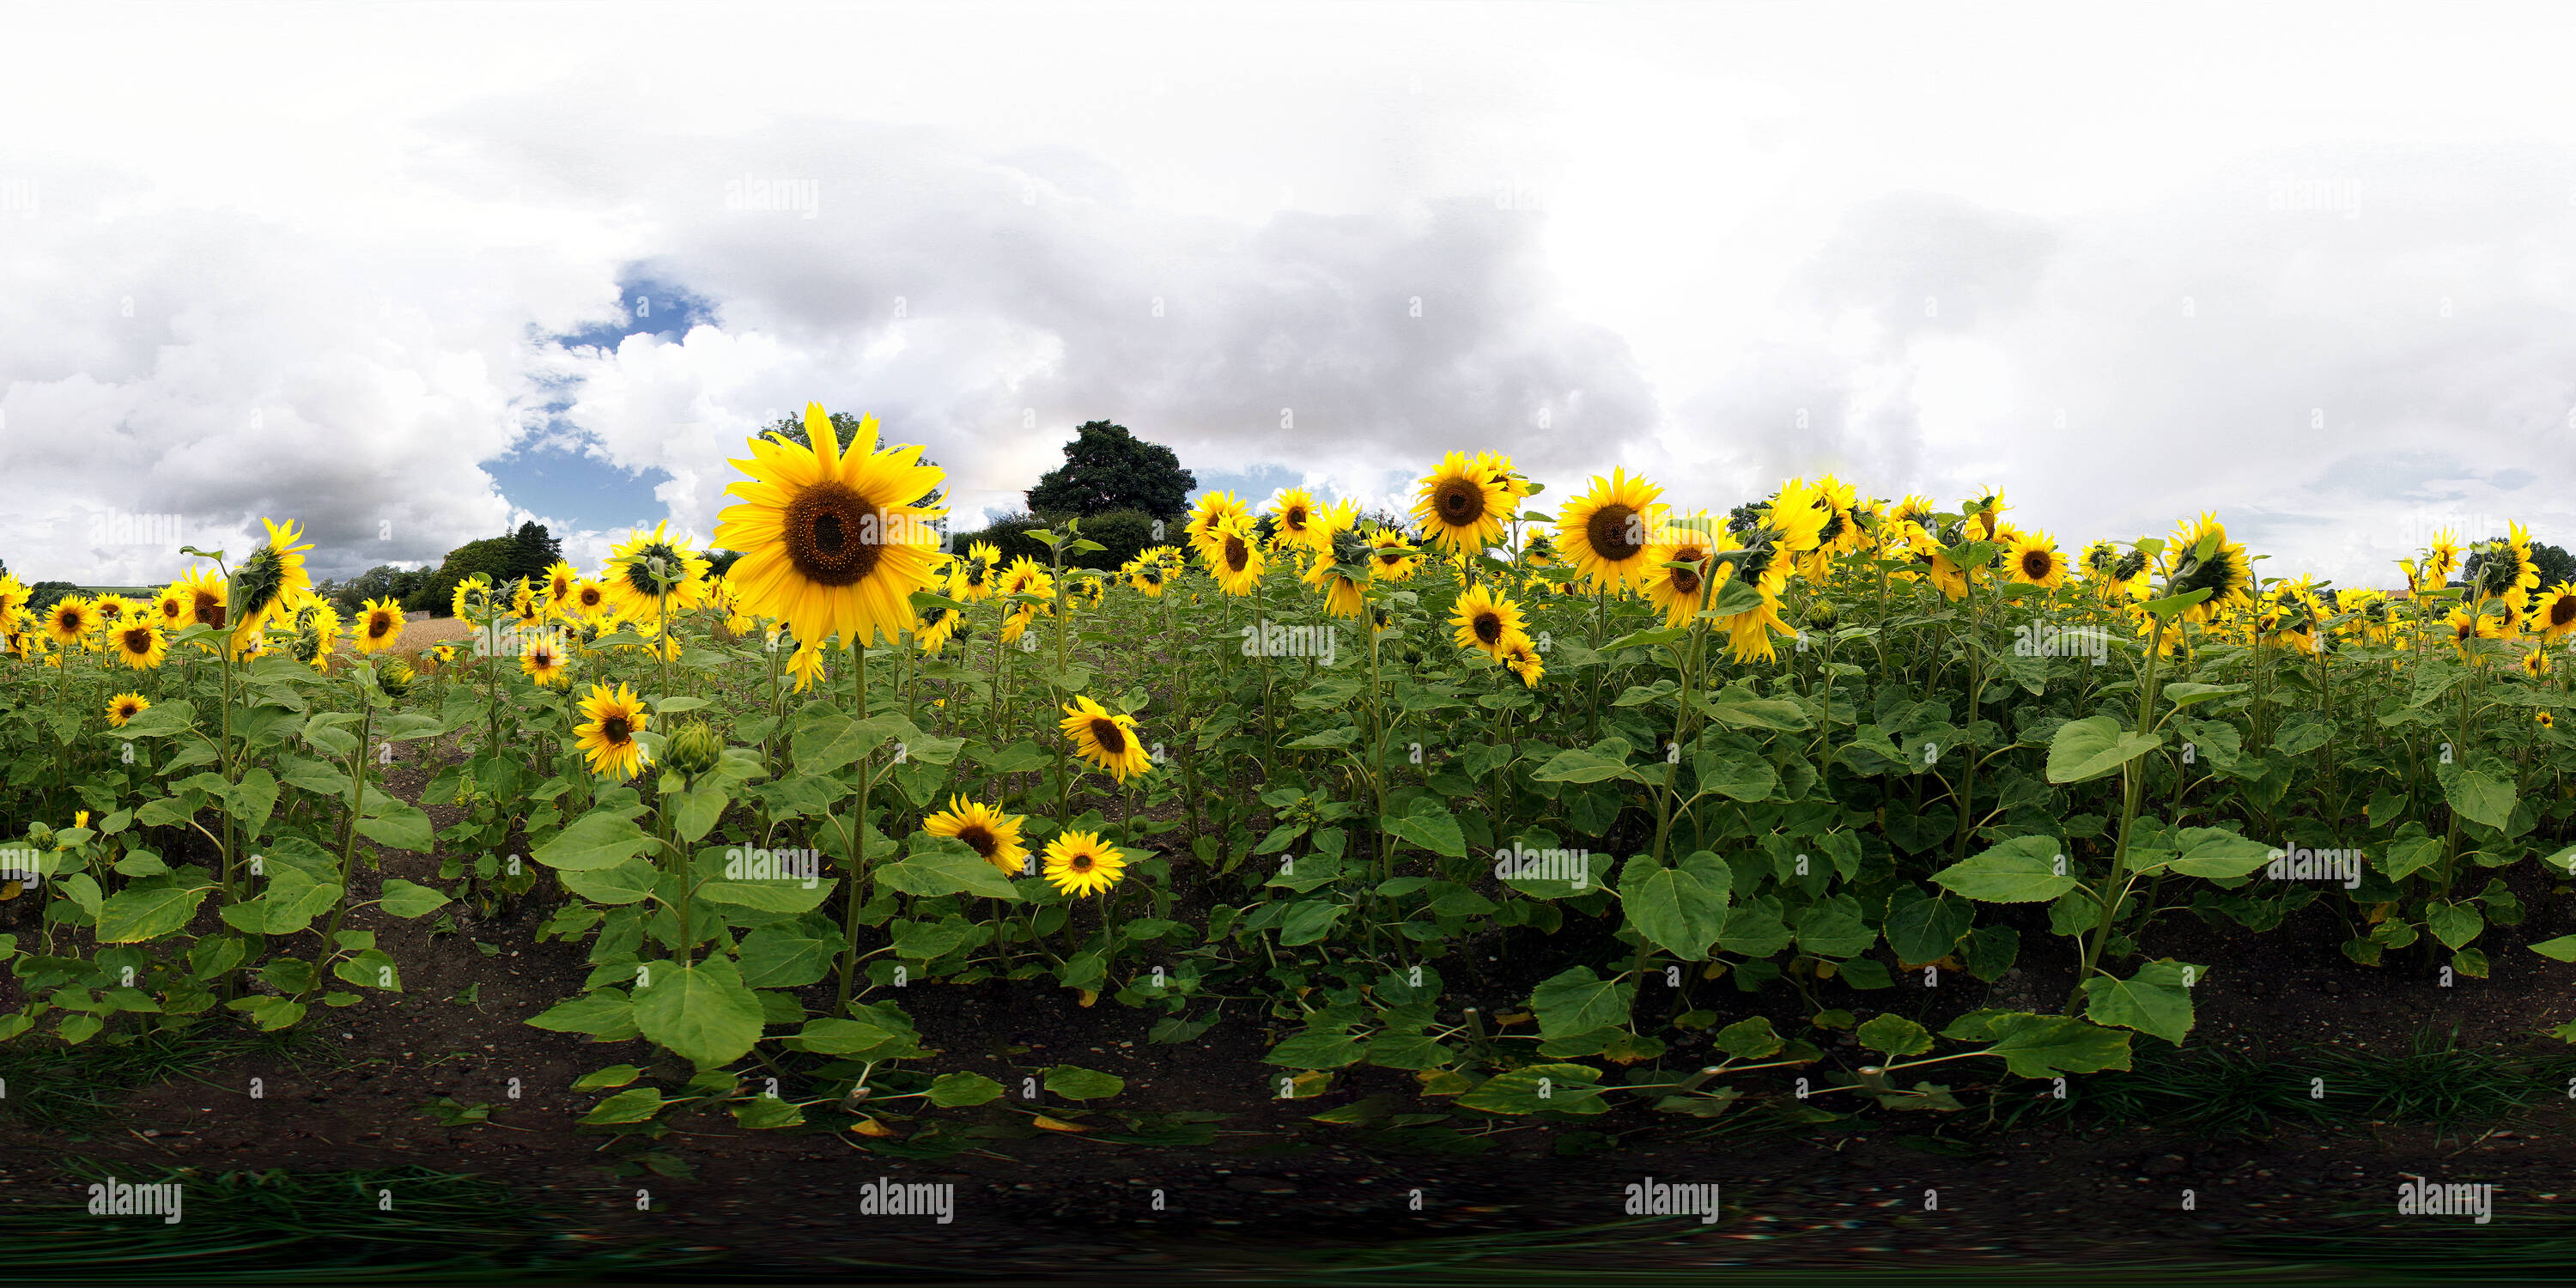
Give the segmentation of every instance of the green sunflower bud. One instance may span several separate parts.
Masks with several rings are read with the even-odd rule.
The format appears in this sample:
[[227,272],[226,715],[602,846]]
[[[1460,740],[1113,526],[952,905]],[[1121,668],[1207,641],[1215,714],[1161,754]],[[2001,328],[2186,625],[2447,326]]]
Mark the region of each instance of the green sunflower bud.
[[667,765],[685,774],[694,776],[712,769],[720,760],[724,747],[723,741],[705,720],[691,720],[671,737],[665,748],[664,760]]
[[382,691],[390,697],[400,698],[406,693],[417,677],[413,667],[401,660],[391,660],[377,670],[377,682]]

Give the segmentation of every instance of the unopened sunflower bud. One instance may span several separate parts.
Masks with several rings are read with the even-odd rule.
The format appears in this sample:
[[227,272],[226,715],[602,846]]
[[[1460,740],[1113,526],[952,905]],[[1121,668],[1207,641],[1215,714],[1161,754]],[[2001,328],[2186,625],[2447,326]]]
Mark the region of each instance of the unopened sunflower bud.
[[404,696],[416,678],[416,672],[408,663],[393,659],[377,670],[378,685],[387,696],[398,698]]
[[720,759],[725,745],[705,720],[693,720],[679,728],[665,747],[664,758],[666,764],[682,773],[694,776],[712,769]]
[[1805,616],[1807,624],[1816,628],[1829,630],[1834,627],[1838,619],[1837,611],[1830,602],[1819,600],[1808,606]]

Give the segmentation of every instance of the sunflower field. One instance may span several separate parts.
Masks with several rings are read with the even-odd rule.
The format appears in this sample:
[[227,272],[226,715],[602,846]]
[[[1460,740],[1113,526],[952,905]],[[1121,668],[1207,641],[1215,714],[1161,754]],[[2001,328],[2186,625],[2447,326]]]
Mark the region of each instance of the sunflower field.
[[[0,945],[21,994],[0,1038],[78,1044],[220,1023],[280,1031],[402,991],[406,966],[379,939],[397,921],[527,910],[586,962],[526,1024],[608,1044],[587,1123],[635,1127],[713,1112],[760,1130],[822,1122],[915,1141],[1021,1089],[944,1064],[907,1009],[926,990],[985,985],[1075,1008],[1132,1008],[1156,1044],[1189,1043],[1229,1018],[1263,1034],[1264,1097],[1323,1098],[1369,1069],[1394,1071],[1437,1117],[1956,1112],[1972,1096],[2128,1068],[2138,1043],[2188,1043],[2199,990],[2228,987],[2229,965],[2164,950],[2184,921],[2257,936],[2295,916],[2332,920],[2359,967],[2470,979],[2576,953],[2576,936],[2522,944],[2516,893],[2576,877],[2565,652],[2576,586],[2540,586],[2524,532],[2464,548],[2446,536],[2397,569],[2395,592],[2265,576],[2214,516],[2073,549],[2013,522],[2004,498],[1871,500],[1840,479],[1792,480],[1755,505],[1685,510],[1651,481],[1616,472],[1549,509],[1507,456],[1451,453],[1421,479],[1409,525],[1384,527],[1292,488],[1261,510],[1208,494],[1169,540],[1112,571],[1072,520],[1033,534],[1054,556],[1002,564],[988,546],[944,551],[944,476],[866,421],[847,444],[816,405],[803,444],[752,441],[712,544],[744,553],[721,577],[683,536],[638,530],[602,568],[456,589],[469,640],[406,656],[401,609],[375,601],[349,622],[313,593],[293,522],[248,551],[213,551],[151,602],[71,596],[31,613],[23,585],[0,579]],[[1932,1028],[1909,995],[2020,971],[2056,984],[2024,1007],[1960,1009]],[[1046,1088],[1080,1101],[1117,1095],[1117,1078],[1063,1064]],[[428,776],[414,800],[388,789],[397,747]],[[1816,1042],[1840,1032],[1865,1056],[1838,1063]]]

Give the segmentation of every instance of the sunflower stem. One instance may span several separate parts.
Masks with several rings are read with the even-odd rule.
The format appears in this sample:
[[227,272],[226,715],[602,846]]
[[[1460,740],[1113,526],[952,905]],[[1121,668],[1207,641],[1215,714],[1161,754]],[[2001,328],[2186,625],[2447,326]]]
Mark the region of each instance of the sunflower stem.
[[[873,745],[860,757],[861,787],[848,843],[852,861],[845,898],[845,947],[838,985],[835,1012],[846,1016],[849,1012],[853,980],[857,970],[859,929],[862,904],[862,888],[865,883],[868,816],[873,785],[874,753]],[[868,719],[868,704],[865,643],[855,645],[852,692],[858,720]]]

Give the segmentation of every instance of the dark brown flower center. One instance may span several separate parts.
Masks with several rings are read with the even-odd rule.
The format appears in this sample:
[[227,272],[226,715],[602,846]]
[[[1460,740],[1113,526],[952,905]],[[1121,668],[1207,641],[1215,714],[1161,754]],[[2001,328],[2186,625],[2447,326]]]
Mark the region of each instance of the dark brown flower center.
[[1078,874],[1089,874],[1094,868],[1094,857],[1088,853],[1077,853],[1069,858],[1067,866],[1070,872]]
[[1223,554],[1230,572],[1242,572],[1248,567],[1249,549],[1239,536],[1228,534]]
[[370,616],[368,633],[370,639],[378,639],[389,633],[392,628],[392,621],[389,614],[378,613]]
[[1114,756],[1123,754],[1129,745],[1121,727],[1113,720],[1105,718],[1094,718],[1090,723],[1092,736],[1106,754]]
[[2028,579],[2036,580],[2046,577],[2052,571],[2052,562],[2046,551],[2034,549],[2023,552],[2021,563],[2023,573]]
[[1453,477],[1441,481],[1434,489],[1434,505],[1442,519],[1453,526],[1465,526],[1483,517],[1486,507],[1485,491],[1469,478]]
[[998,848],[998,841],[989,829],[980,824],[970,824],[961,828],[957,834],[957,839],[967,844],[983,857],[990,860]]
[[140,655],[149,653],[153,640],[153,631],[147,626],[128,627],[122,635],[124,646],[128,651]]
[[1637,511],[1623,504],[1611,503],[1595,511],[1586,524],[1586,535],[1595,553],[1604,559],[1615,562],[1631,558],[1643,549],[1642,534],[1636,531]]
[[2576,595],[2562,595],[2552,603],[2548,618],[2550,625],[2554,628],[2563,628],[2576,623]]
[[1499,614],[1488,610],[1475,615],[1472,621],[1472,632],[1486,646],[1493,646],[1501,640],[1503,633],[1503,621]]
[[602,733],[605,740],[612,744],[622,744],[630,738],[632,730],[628,718],[622,715],[612,715],[602,721]]
[[1307,512],[1303,506],[1290,506],[1286,512],[1284,518],[1287,525],[1292,528],[1301,528],[1306,524]]
[[835,587],[851,585],[866,578],[882,556],[882,536],[875,508],[857,491],[838,481],[826,481],[804,489],[787,506],[783,527],[788,560],[808,580]]

